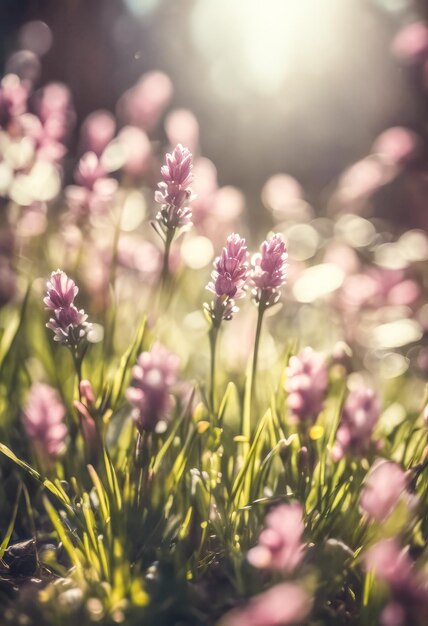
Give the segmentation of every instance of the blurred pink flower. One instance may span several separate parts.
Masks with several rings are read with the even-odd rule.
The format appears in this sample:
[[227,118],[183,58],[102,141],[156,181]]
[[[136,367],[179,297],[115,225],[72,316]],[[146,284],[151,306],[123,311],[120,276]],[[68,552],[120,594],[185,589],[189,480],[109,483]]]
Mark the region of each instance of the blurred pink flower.
[[64,447],[65,438],[67,433],[67,429],[64,423],[65,409],[55,389],[43,383],[36,383],[32,386],[23,415],[23,422],[26,433],[34,446],[38,455],[47,460],[51,460],[58,456]]
[[220,626],[286,626],[290,624],[300,624],[307,617],[311,610],[311,598],[301,586],[295,583],[281,583],[251,599],[245,607],[233,609],[220,621]]
[[143,130],[134,126],[125,126],[119,133],[117,139],[123,152],[124,158],[122,169],[125,173],[133,177],[141,177],[149,168],[152,155],[152,150],[149,138]]
[[222,320],[230,320],[234,314],[238,309],[235,305],[235,300],[243,298],[246,292],[246,285],[248,278],[248,267],[247,258],[248,254],[245,239],[234,233],[227,238],[226,246],[222,250],[221,255],[214,260],[214,269],[211,275],[211,279],[206,288],[213,293],[215,297],[211,304],[205,307],[208,312],[215,325],[219,325]]
[[107,146],[114,136],[116,127],[116,122],[114,117],[109,111],[103,110],[97,110],[88,115],[82,125],[81,132],[81,146],[84,152],[94,152],[99,158]]
[[106,176],[105,170],[96,154],[92,152],[88,152],[82,156],[75,171],[75,179],[78,185],[71,185],[65,188],[65,193],[66,199],[73,217],[78,220],[84,219],[91,215],[97,215],[105,212],[111,207],[114,200],[118,184],[116,180]]
[[384,539],[372,546],[365,555],[365,564],[367,569],[373,571],[376,577],[389,585],[392,598],[382,612],[380,622],[381,626],[424,626],[428,623],[428,581],[421,573],[414,569],[413,564],[409,558],[407,549],[401,549],[395,539]]
[[380,522],[386,519],[392,512],[398,503],[407,485],[406,475],[402,468],[395,462],[378,459],[371,468],[366,478],[360,497],[360,506],[362,510],[368,517]]
[[127,123],[141,128],[145,130],[150,130],[156,126],[160,118],[172,95],[172,83],[166,74],[158,71],[154,71],[143,75],[137,84],[133,87],[125,92],[118,102],[118,108],[119,116]]
[[311,347],[306,347],[297,354],[291,357],[286,372],[286,377],[285,388],[288,393],[287,403],[290,413],[290,422],[297,423],[306,420],[315,421],[323,406],[323,401],[328,385],[328,372],[324,356],[320,353],[316,352]]
[[149,241],[130,235],[125,235],[120,238],[118,245],[118,261],[123,267],[137,271],[146,284],[154,284],[158,281],[162,265],[162,254],[158,247]]
[[277,302],[280,296],[280,289],[286,281],[286,272],[288,256],[286,246],[281,234],[275,234],[270,239],[263,242],[260,248],[260,252],[254,255],[252,259],[252,267],[250,277],[254,287],[254,293],[256,302],[266,306],[270,306]]
[[127,389],[126,396],[128,400],[134,407],[133,418],[139,431],[154,431],[159,432],[165,429],[167,416],[171,408],[171,391],[177,380],[177,374],[180,360],[178,356],[168,350],[159,343],[155,343],[150,351],[141,353],[137,360],[137,364],[132,371],[133,376],[132,386]]
[[175,109],[168,114],[165,121],[165,128],[168,139],[171,145],[176,145],[179,143],[188,146],[191,152],[195,152],[198,146],[199,132],[199,125],[197,120],[193,113],[186,109]]
[[66,147],[56,136],[51,134],[51,129],[48,125],[44,125],[40,119],[35,115],[30,113],[26,113],[19,117],[19,124],[22,134],[26,137],[30,138],[33,143],[37,158],[54,163],[60,162],[66,154]]
[[416,133],[404,127],[393,127],[386,130],[378,136],[373,145],[372,152],[379,154],[387,158],[391,163],[399,165],[409,161],[414,157],[420,145],[420,140]]
[[378,396],[373,390],[366,388],[362,388],[351,391],[347,398],[343,410],[341,422],[338,429],[336,437],[336,445],[342,452],[348,450],[358,453],[362,453],[368,449],[373,431],[378,421],[380,414],[380,405]]
[[411,562],[409,558],[407,550],[402,550],[397,544],[395,539],[383,539],[371,547],[365,555],[365,564],[367,569],[374,571],[376,577],[386,582],[390,585],[400,585],[403,581],[407,580],[411,573]]
[[420,288],[415,280],[407,278],[404,271],[399,269],[391,269],[374,265],[365,268],[361,273],[355,274],[350,276],[346,279],[341,292],[342,303],[345,307],[350,306],[356,309],[366,308],[377,309],[385,306],[410,305],[414,304],[420,296]]
[[255,567],[289,573],[293,571],[300,563],[304,555],[305,545],[302,540],[304,530],[303,517],[303,509],[298,503],[279,505],[266,516],[265,527],[259,537],[258,544],[247,553],[247,560]]
[[14,74],[8,74],[0,81],[0,127],[6,128],[10,121],[22,114],[26,112],[27,106],[28,92],[29,92],[27,84]]
[[428,54],[428,29],[427,25],[421,22],[413,22],[401,29],[395,37],[392,44],[392,51],[399,59],[408,63],[414,63],[424,59]]

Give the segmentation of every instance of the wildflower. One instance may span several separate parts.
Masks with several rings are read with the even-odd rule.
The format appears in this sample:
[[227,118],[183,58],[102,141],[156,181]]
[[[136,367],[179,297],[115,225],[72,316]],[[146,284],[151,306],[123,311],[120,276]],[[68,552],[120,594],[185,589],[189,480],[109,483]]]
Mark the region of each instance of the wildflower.
[[171,400],[170,395],[172,387],[176,382],[179,363],[178,356],[170,352],[159,343],[155,343],[150,352],[144,352],[138,357],[137,364],[133,369],[133,375],[132,386],[128,388],[126,394],[127,398],[134,407],[133,417],[139,431],[152,431],[161,432],[165,429],[167,416],[171,408]]
[[360,498],[360,505],[362,509],[368,517],[378,521],[382,521],[388,517],[398,503],[406,487],[407,483],[405,472],[397,463],[378,459],[373,465],[369,472],[362,492]]
[[337,440],[335,446],[339,452],[349,449],[359,452],[363,452],[368,448],[373,431],[379,419],[380,411],[379,399],[377,395],[373,390],[366,388],[362,388],[351,391],[345,403],[342,415],[342,421],[337,433]]
[[303,512],[302,507],[296,503],[291,504],[284,504],[277,507],[267,515],[265,528],[260,535],[258,544],[248,552],[247,559],[254,567],[270,569],[288,573],[294,570],[302,560],[305,546],[302,542],[304,528],[302,516]]
[[83,218],[89,215],[94,215],[104,213],[112,204],[117,187],[117,181],[112,178],[106,176],[106,172],[97,155],[92,152],[87,152],[81,158],[75,171],[75,179],[78,185],[71,185],[67,187],[65,191],[68,204],[73,215],[78,218]]
[[287,260],[288,256],[285,244],[281,234],[275,234],[269,241],[267,239],[261,244],[260,252],[253,256],[252,263],[251,280],[255,287],[254,294],[256,303],[265,307],[275,304],[278,300],[280,296],[280,289],[286,280],[286,274]]
[[58,456],[64,447],[64,443],[67,432],[67,429],[64,423],[65,409],[61,402],[57,393],[53,388],[46,384],[41,383],[37,383],[32,386],[23,415],[23,422],[26,433],[40,456],[44,456],[47,460],[51,460]]
[[307,616],[311,609],[311,599],[304,589],[299,585],[295,583],[280,583],[255,597],[250,600],[247,606],[230,611],[220,622],[220,626],[286,626],[290,624],[301,623]]
[[74,306],[74,300],[78,292],[78,288],[73,281],[62,270],[58,270],[52,273],[50,279],[47,283],[47,294],[44,299],[44,303],[48,309],[52,310],[53,314],[46,326],[54,332],[54,340],[74,348],[76,348],[80,341],[87,335],[92,325],[87,322],[87,316],[83,309],[79,310]]
[[233,314],[238,311],[235,301],[244,297],[246,292],[246,284],[248,276],[247,249],[245,239],[241,238],[238,234],[232,234],[227,239],[226,245],[223,249],[220,256],[215,259],[214,264],[214,269],[211,275],[211,280],[206,288],[213,293],[215,297],[210,306],[205,304],[205,309],[215,325],[219,326],[222,320],[228,320],[232,319]]
[[365,557],[365,565],[368,570],[372,570],[377,578],[386,583],[390,587],[391,599],[382,612],[380,622],[381,626],[390,626],[425,625],[428,621],[428,597],[426,581],[421,574],[415,571],[406,549],[402,550],[395,539],[384,539],[372,546],[368,551]]
[[192,214],[187,205],[192,199],[192,195],[191,184],[193,180],[192,169],[192,156],[189,150],[178,144],[172,153],[166,155],[166,163],[161,169],[162,180],[158,185],[158,189],[155,193],[155,200],[162,206],[156,216],[156,220],[163,232],[174,231],[178,228],[191,225]]
[[311,347],[306,347],[297,354],[291,357],[286,372],[287,380],[286,378],[285,388],[288,393],[288,397],[287,401],[290,414],[291,422],[296,423],[308,419],[314,421],[322,409],[324,396],[328,385],[328,373],[324,357],[321,353],[315,352]]

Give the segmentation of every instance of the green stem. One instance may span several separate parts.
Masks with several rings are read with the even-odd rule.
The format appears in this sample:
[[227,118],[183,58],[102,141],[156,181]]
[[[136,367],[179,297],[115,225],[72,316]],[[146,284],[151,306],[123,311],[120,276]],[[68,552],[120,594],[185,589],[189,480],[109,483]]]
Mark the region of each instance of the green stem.
[[255,384],[257,369],[258,357],[262,326],[263,318],[266,307],[263,298],[259,304],[258,311],[258,315],[254,346],[253,359],[251,379],[251,398],[253,399],[255,395],[256,391],[256,384]]
[[161,278],[161,290],[164,291],[167,285],[168,280],[169,276],[169,259],[171,246],[173,238],[175,233],[175,229],[168,229],[166,233],[165,243],[165,247],[163,260],[163,264]]
[[216,407],[215,382],[216,356],[216,352],[217,342],[219,327],[213,325],[209,331],[210,349],[211,354],[210,365],[210,394],[209,398],[212,411],[215,415]]
[[81,396],[80,385],[82,378],[82,368],[83,354],[79,355],[76,349],[73,353],[73,357],[77,379],[77,384],[79,401],[81,401]]

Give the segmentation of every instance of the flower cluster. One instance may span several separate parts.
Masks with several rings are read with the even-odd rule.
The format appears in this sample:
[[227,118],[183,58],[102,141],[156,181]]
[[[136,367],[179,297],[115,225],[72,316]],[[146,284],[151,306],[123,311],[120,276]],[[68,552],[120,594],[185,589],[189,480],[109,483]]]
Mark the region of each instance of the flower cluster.
[[162,206],[156,216],[156,220],[163,233],[172,232],[179,228],[192,225],[192,213],[190,209],[187,205],[192,201],[192,195],[191,184],[193,180],[192,169],[192,156],[189,150],[178,144],[172,153],[166,155],[166,163],[161,169],[162,181],[158,183],[158,189],[155,193],[155,200]]
[[321,353],[315,352],[311,347],[306,347],[297,354],[291,357],[286,372],[286,377],[285,388],[288,393],[287,401],[290,414],[290,418],[293,423],[298,423],[306,420],[310,420],[314,421],[322,409],[324,396],[328,385],[328,373],[326,363],[324,357]]
[[299,564],[303,558],[305,546],[302,542],[304,528],[302,516],[303,512],[302,507],[296,503],[291,504],[284,504],[277,507],[267,515],[265,528],[260,535],[258,544],[248,552],[247,559],[253,566],[288,573],[294,570]]
[[246,241],[237,234],[232,234],[227,239],[226,245],[223,249],[220,256],[215,259],[214,264],[214,269],[211,275],[211,280],[206,288],[213,293],[215,297],[211,304],[204,307],[212,320],[214,325],[218,326],[222,320],[230,320],[234,313],[238,311],[235,301],[244,297],[246,292],[246,283],[248,279],[248,275],[247,250]]
[[262,306],[267,307],[276,303],[280,296],[280,289],[286,280],[286,269],[288,256],[285,243],[281,234],[274,234],[271,239],[263,242],[260,248],[260,252],[253,256],[252,263],[251,280],[254,286],[254,295],[256,303]]
[[32,386],[23,415],[23,422],[25,430],[34,447],[37,454],[48,461],[52,460],[60,454],[64,447],[64,443],[67,432],[67,429],[64,423],[65,409],[59,398],[58,394],[53,388],[46,384],[41,383],[37,383]]
[[126,392],[127,399],[134,406],[133,417],[139,432],[148,431],[162,432],[165,428],[167,416],[171,408],[171,399],[170,395],[172,387],[176,383],[179,364],[179,357],[172,353],[159,343],[155,343],[150,352],[141,353],[132,371],[133,376],[132,385]]
[[74,300],[78,292],[78,288],[75,284],[73,280],[69,278],[65,272],[58,270],[51,274],[50,280],[47,283],[47,294],[44,300],[44,304],[53,312],[53,316],[46,325],[50,329],[54,332],[54,340],[75,349],[80,342],[88,333],[91,328],[91,324],[86,321],[88,316],[83,309],[78,310],[74,304]]
[[351,450],[355,452],[362,453],[368,449],[373,431],[379,419],[380,411],[380,405],[378,396],[373,390],[366,388],[362,388],[351,391],[345,403],[342,415],[341,422],[336,435],[335,454],[337,458],[341,458],[345,450]]

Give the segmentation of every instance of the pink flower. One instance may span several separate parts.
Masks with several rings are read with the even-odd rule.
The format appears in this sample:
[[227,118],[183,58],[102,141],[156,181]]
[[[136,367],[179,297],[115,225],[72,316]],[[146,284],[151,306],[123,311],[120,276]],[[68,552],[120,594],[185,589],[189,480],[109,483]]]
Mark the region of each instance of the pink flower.
[[258,544],[248,552],[247,560],[255,567],[290,573],[299,565],[304,555],[305,544],[301,543],[304,530],[303,517],[303,509],[298,503],[284,504],[277,507],[267,515],[265,527],[260,535]]
[[162,180],[158,185],[158,189],[155,193],[155,200],[162,206],[156,217],[158,224],[165,230],[174,229],[191,225],[192,212],[186,205],[192,200],[192,195],[191,184],[193,180],[192,169],[192,156],[189,150],[178,144],[172,153],[166,155],[166,165],[162,166],[161,170]]
[[155,343],[150,352],[144,352],[138,357],[137,364],[133,369],[133,375],[132,386],[127,389],[126,396],[130,403],[134,406],[133,417],[139,431],[153,431],[160,432],[166,429],[166,419],[171,408],[171,400],[170,395],[172,387],[176,383],[179,364],[179,357],[169,351],[159,343]]
[[28,87],[21,81],[19,77],[14,74],[8,74],[1,80],[0,87],[0,127],[7,127],[10,121],[22,114],[26,111],[27,107],[28,91]]
[[113,138],[115,133],[116,125],[115,118],[109,111],[101,110],[97,110],[86,117],[81,130],[83,150],[93,152],[100,157],[104,150]]
[[248,270],[246,241],[237,234],[232,234],[227,239],[226,245],[223,249],[220,256],[215,259],[214,264],[214,269],[211,275],[211,280],[206,288],[213,293],[215,297],[211,305],[205,305],[205,309],[215,324],[220,324],[222,320],[230,320],[234,314],[238,309],[235,305],[235,300],[244,298],[246,290],[246,283],[248,279]]
[[65,193],[69,207],[74,217],[81,218],[85,218],[92,214],[96,215],[104,212],[112,205],[117,187],[117,181],[107,176],[105,170],[96,154],[92,152],[88,152],[82,156],[75,171],[75,179],[78,185],[71,185],[66,188]]
[[428,582],[419,572],[414,569],[406,549],[402,550],[395,539],[386,539],[380,541],[370,548],[365,557],[365,564],[367,569],[373,571],[378,579],[388,584],[392,598],[382,612],[380,622],[381,626],[425,626],[428,622]]
[[73,305],[76,296],[79,290],[72,279],[70,279],[62,270],[57,270],[56,272],[52,272],[50,279],[47,283],[47,295],[43,301],[48,308],[54,310],[61,308],[67,308]]
[[380,405],[378,396],[373,390],[366,388],[362,388],[351,391],[345,403],[342,415],[342,420],[337,433],[337,440],[336,444],[342,451],[349,449],[359,453],[364,452],[369,446],[371,437],[374,429],[379,419],[380,411]]
[[409,63],[413,63],[425,58],[428,54],[428,28],[423,22],[414,22],[407,25],[400,30],[393,41],[392,50],[399,59]]
[[78,289],[74,282],[62,270],[58,270],[52,273],[50,279],[47,283],[47,294],[43,301],[47,308],[53,311],[53,316],[46,325],[50,329],[55,333],[54,340],[67,345],[72,348],[76,348],[78,344],[87,334],[92,326],[86,321],[88,317],[82,309],[78,310],[74,304],[74,300],[78,292]]
[[395,539],[385,539],[380,541],[371,547],[366,554],[365,559],[366,569],[374,571],[376,577],[386,582],[390,585],[397,586],[403,583],[411,574],[411,563],[407,550],[402,550],[397,544]]
[[123,94],[118,103],[119,116],[127,123],[141,128],[145,130],[150,130],[157,124],[164,109],[168,103],[172,95],[172,83],[166,74],[158,71],[152,71],[142,76],[138,83]]
[[380,522],[386,519],[391,513],[399,501],[405,489],[407,484],[405,472],[397,463],[378,459],[373,465],[368,474],[360,498],[360,504],[361,508],[368,517]]
[[324,357],[321,353],[317,353],[311,347],[306,347],[297,354],[291,357],[286,372],[286,379],[285,388],[288,393],[288,397],[287,402],[290,413],[290,418],[293,423],[297,423],[304,420],[309,420],[314,421],[322,410],[324,397],[328,384],[328,373]]
[[286,626],[290,624],[299,624],[309,615],[311,608],[311,599],[304,589],[300,585],[293,583],[282,583],[273,587],[253,598],[249,602],[245,607],[232,610],[221,620],[220,626]]
[[61,402],[57,393],[53,388],[48,385],[41,383],[37,383],[32,386],[23,415],[23,422],[26,433],[39,454],[50,460],[58,456],[64,447],[64,443],[67,432],[67,429],[64,423],[65,409]]
[[286,273],[288,254],[281,234],[275,234],[269,241],[267,239],[261,244],[260,253],[255,254],[252,260],[252,266],[251,279],[255,287],[255,297],[257,303],[263,303],[264,306],[269,306],[277,302],[280,296],[280,289],[286,280]]

